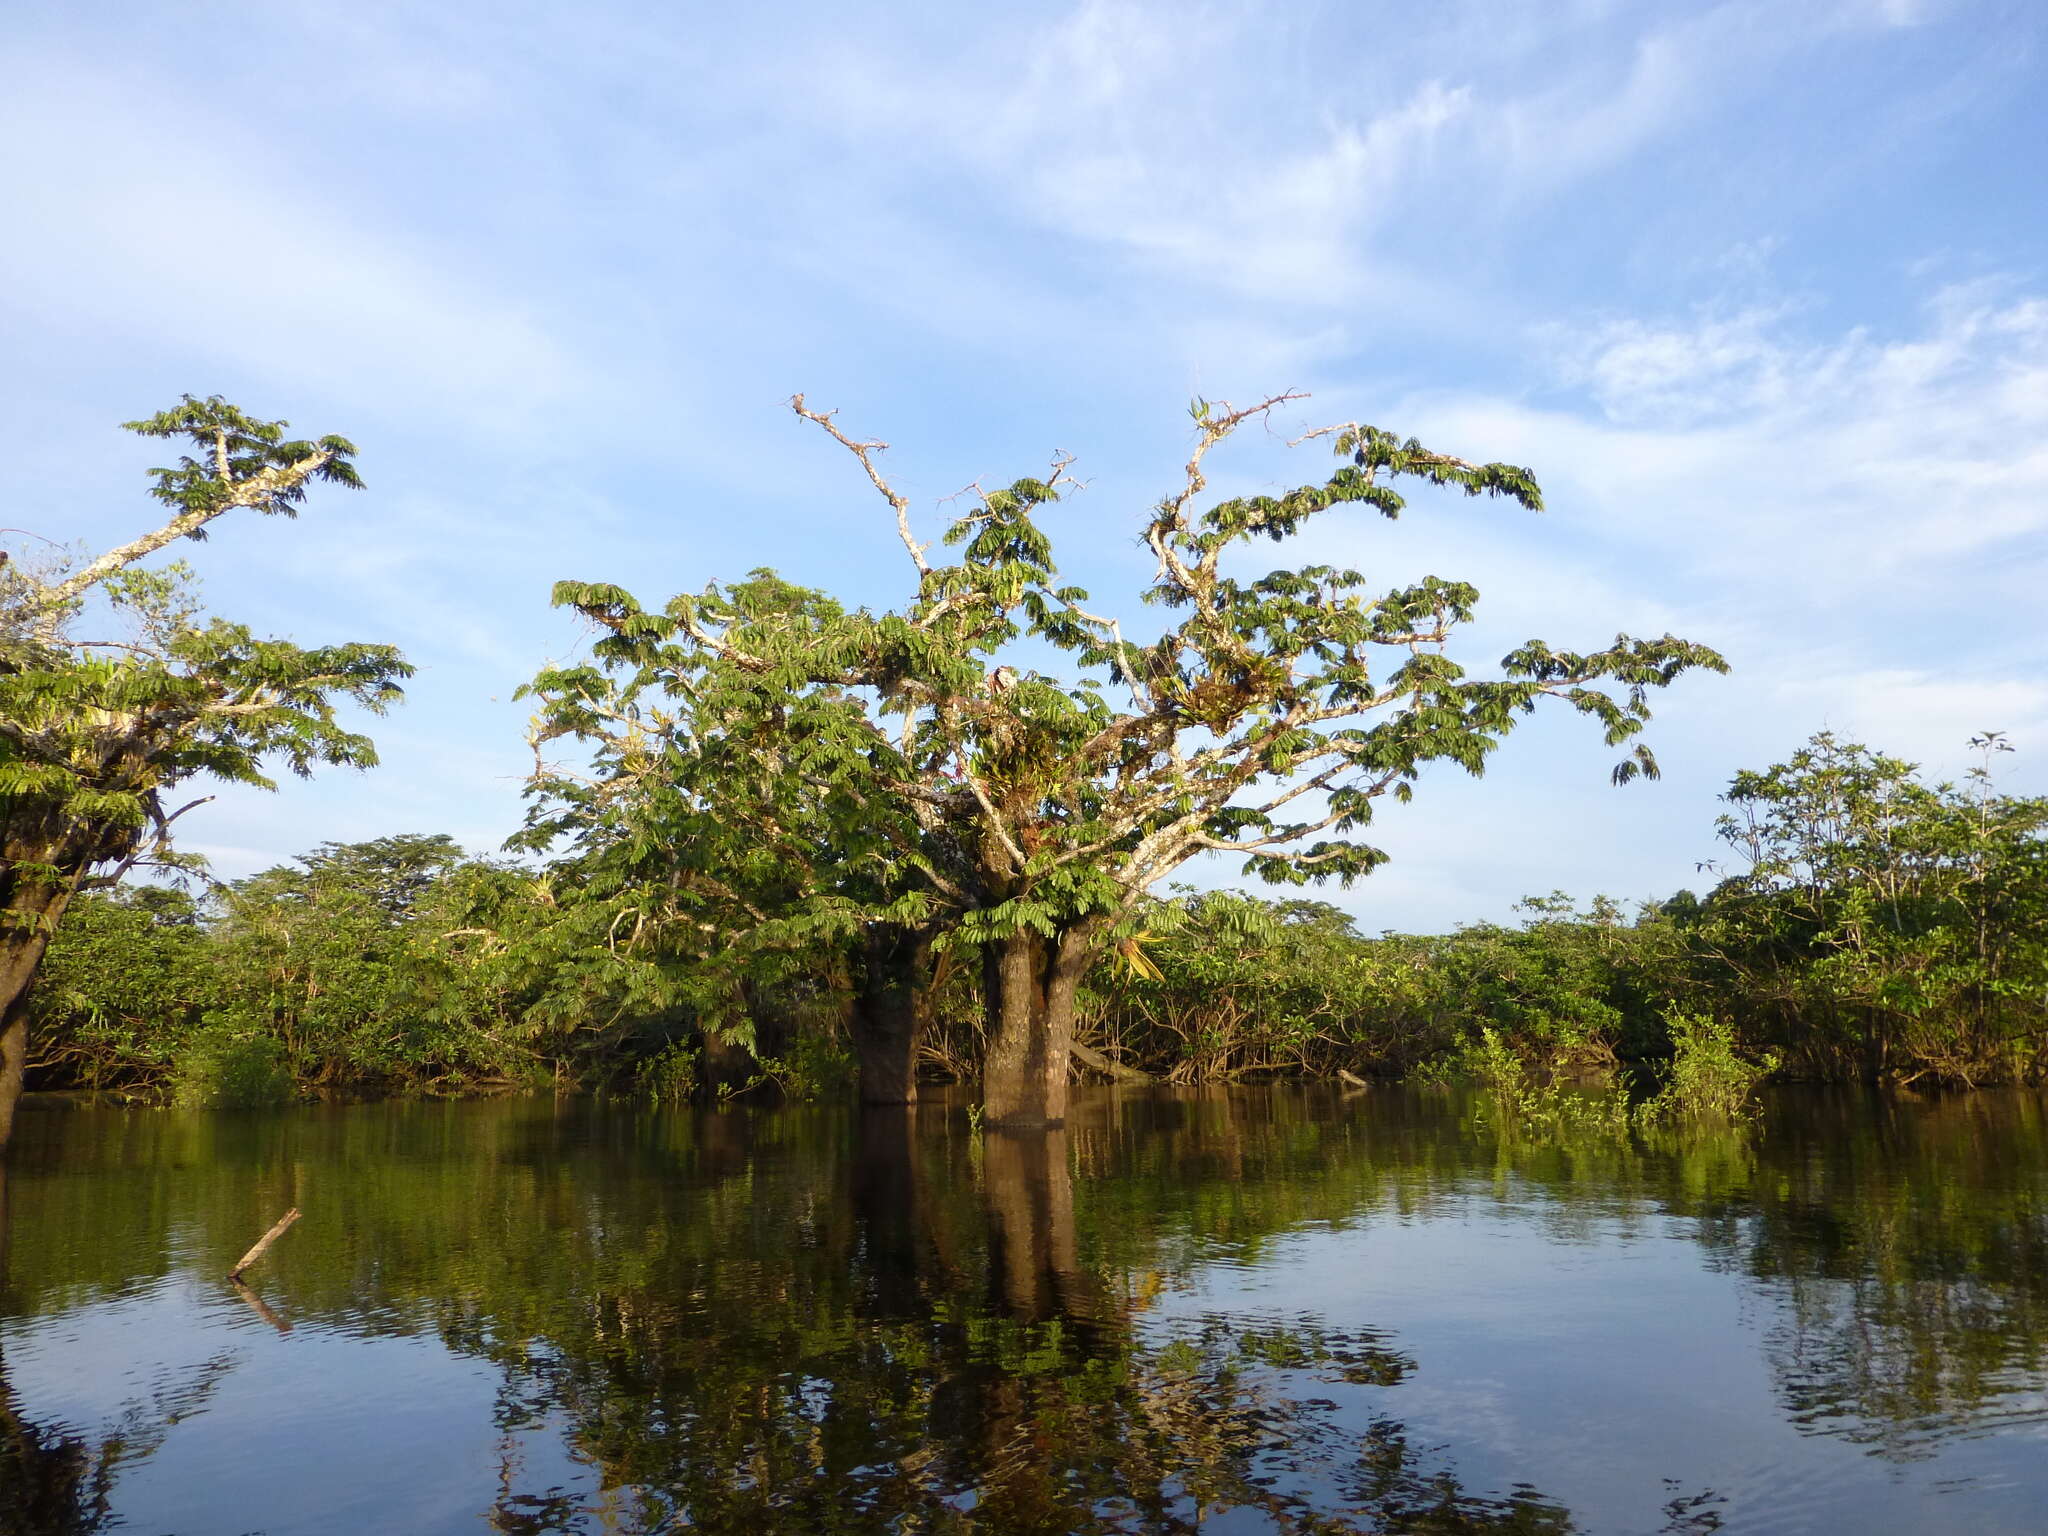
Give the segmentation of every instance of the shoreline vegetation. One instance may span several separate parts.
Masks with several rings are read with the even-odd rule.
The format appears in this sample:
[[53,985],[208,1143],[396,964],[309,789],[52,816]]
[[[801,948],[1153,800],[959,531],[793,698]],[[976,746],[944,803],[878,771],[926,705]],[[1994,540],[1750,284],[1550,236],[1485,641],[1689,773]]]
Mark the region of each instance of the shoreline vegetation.
[[[1753,1081],[1868,1082],[1955,1088],[2048,1082],[2048,801],[2002,796],[1990,780],[1999,742],[1980,738],[1981,765],[1963,785],[1929,784],[1904,763],[1823,734],[1785,763],[1735,779],[1718,832],[1742,869],[1631,914],[1605,898],[1578,906],[1560,894],[1523,902],[1520,925],[1475,924],[1444,935],[1360,934],[1341,910],[1319,901],[1183,891],[1150,904],[1132,942],[1105,955],[1082,981],[1076,1007],[1077,1071],[1188,1086],[1289,1078],[1475,1081],[1523,1118],[1616,1113],[1609,1089],[1633,1087],[1634,1105],[1738,1116]],[[31,1017],[34,1087],[110,1092],[143,1102],[257,1106],[307,1096],[461,1096],[556,1088],[676,1102],[832,1096],[853,1086],[857,954],[826,951],[749,984],[715,964],[650,952],[591,931],[615,915],[565,868],[543,871],[466,855],[448,837],[411,835],[321,849],[206,895],[141,884],[81,897],[50,951]],[[923,1081],[973,1082],[987,1027],[981,967],[949,952],[934,958],[917,1064]]]
[[192,451],[150,477],[167,522],[95,559],[64,549],[0,567],[0,1148],[24,1086],[230,1107],[319,1095],[465,1095],[553,1087],[680,1101],[857,1090],[863,1102],[906,1104],[930,1078],[974,1083],[991,1128],[1058,1125],[1081,1072],[1199,1085],[1267,1078],[1478,1080],[1504,1115],[1544,1119],[1740,1114],[1761,1077],[1972,1087],[2048,1080],[2048,801],[2002,795],[1992,771],[2005,739],[1987,731],[1966,783],[1928,783],[1910,764],[1823,733],[1781,764],[1736,776],[1716,830],[1732,861],[1709,888],[1625,912],[1611,900],[1530,899],[1521,925],[1368,936],[1328,902],[1175,887],[1191,859],[1222,852],[1272,888],[1352,883],[1387,857],[1363,838],[1381,801],[1404,802],[1445,768],[1478,774],[1522,719],[1543,708],[1579,714],[1616,750],[1615,784],[1654,778],[1649,697],[1692,671],[1727,672],[1716,651],[1670,635],[1577,652],[1535,640],[1479,668],[1452,657],[1479,593],[1437,576],[1385,589],[1330,566],[1266,570],[1261,548],[1334,511],[1395,519],[1411,494],[1543,507],[1531,470],[1458,458],[1360,422],[1307,432],[1336,453],[1333,472],[1278,495],[1209,497],[1206,456],[1299,396],[1191,404],[1192,453],[1177,484],[1138,521],[1158,569],[1123,619],[1059,577],[1043,517],[1073,483],[1068,463],[957,499],[941,540],[922,543],[871,442],[795,397],[789,405],[889,508],[909,566],[900,605],[877,612],[759,571],[646,607],[618,586],[565,580],[553,595],[598,633],[587,659],[535,675],[527,820],[502,859],[474,857],[440,834],[323,845],[293,862],[196,897],[171,833],[208,779],[272,787],[269,771],[375,764],[372,743],[340,726],[337,707],[388,708],[412,668],[387,645],[300,649],[200,612],[185,566],[137,564],[231,512],[293,517],[310,488],[359,486],[346,438],[294,439],[215,396],[128,425]]

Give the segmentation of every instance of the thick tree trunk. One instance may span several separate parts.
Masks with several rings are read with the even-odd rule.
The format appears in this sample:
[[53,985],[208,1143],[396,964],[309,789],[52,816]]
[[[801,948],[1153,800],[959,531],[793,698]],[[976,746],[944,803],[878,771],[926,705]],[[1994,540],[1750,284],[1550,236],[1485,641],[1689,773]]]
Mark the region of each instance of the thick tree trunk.
[[4,1156],[10,1141],[17,1106],[24,1084],[27,1048],[27,1026],[25,1010],[9,1010],[4,1027],[0,1027],[0,1156]]
[[1076,928],[1050,941],[1034,933],[1021,933],[984,949],[985,987],[989,1026],[983,1078],[984,1122],[997,1127],[1021,1128],[1059,1126],[1066,1115],[1075,997],[1093,952],[1092,934]]
[[912,929],[876,924],[864,940],[852,1034],[857,1057],[860,1100],[869,1105],[903,1105],[916,1102],[916,1056],[922,1037],[927,1000],[926,984],[930,947],[928,938]]
[[69,899],[69,890],[29,887],[14,890],[13,898],[0,918],[7,925],[0,929],[0,1155],[4,1155],[11,1138],[17,1105],[24,1086],[28,1049],[28,995],[51,936]]

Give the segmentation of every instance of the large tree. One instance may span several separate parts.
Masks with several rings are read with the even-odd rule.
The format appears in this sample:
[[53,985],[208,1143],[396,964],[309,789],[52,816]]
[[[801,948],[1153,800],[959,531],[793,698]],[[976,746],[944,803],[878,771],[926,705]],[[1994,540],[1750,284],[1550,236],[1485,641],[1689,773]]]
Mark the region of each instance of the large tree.
[[183,564],[147,569],[137,563],[179,540],[202,540],[213,520],[238,509],[293,517],[314,483],[355,488],[354,447],[344,438],[290,439],[285,422],[258,420],[220,399],[187,397],[177,407],[126,426],[145,436],[189,444],[174,466],[151,470],[152,494],[170,513],[154,530],[94,558],[9,561],[0,571],[0,1149],[6,1145],[26,1066],[26,994],[68,903],[83,887],[115,881],[139,864],[171,862],[173,822],[208,796],[172,806],[173,792],[197,778],[274,788],[265,768],[276,762],[303,776],[319,763],[366,766],[376,761],[371,741],[341,724],[336,707],[345,702],[381,713],[411,670],[389,645],[352,644],[306,649],[199,612]]
[[[830,892],[894,921],[913,908],[945,947],[979,951],[990,1020],[982,1092],[990,1124],[1057,1124],[1065,1113],[1075,993],[1091,963],[1128,933],[1149,889],[1189,860],[1210,851],[1243,856],[1245,871],[1278,883],[1356,879],[1386,857],[1358,837],[1380,796],[1406,799],[1425,768],[1441,761],[1475,774],[1521,717],[1549,698],[1590,717],[1615,747],[1633,741],[1650,717],[1648,694],[1692,668],[1726,669],[1713,650],[1670,636],[1571,652],[1534,640],[1505,656],[1492,676],[1472,676],[1447,650],[1479,598],[1470,584],[1433,577],[1376,591],[1361,573],[1316,564],[1257,573],[1242,556],[1261,539],[1283,542],[1312,517],[1346,506],[1397,517],[1402,480],[1541,509],[1532,473],[1507,463],[1470,463],[1362,423],[1321,430],[1343,463],[1330,477],[1274,496],[1207,498],[1206,458],[1239,428],[1297,397],[1279,395],[1244,408],[1197,400],[1193,449],[1179,484],[1138,525],[1158,565],[1140,599],[1167,617],[1143,640],[1058,577],[1040,512],[1071,484],[1066,460],[999,490],[976,490],[943,537],[959,560],[935,562],[877,459],[885,444],[855,439],[798,395],[791,406],[851,454],[892,511],[915,581],[901,607],[876,613],[774,583],[776,601],[760,602],[766,572],[731,590],[714,585],[650,612],[617,585],[562,582],[555,597],[605,627],[597,671],[576,674],[583,720],[559,723],[600,742],[598,778],[618,780],[631,753],[723,763],[721,772],[693,785],[707,811],[743,781],[825,796],[826,818],[860,849],[885,848],[891,878]],[[699,703],[737,688],[759,701],[740,730]],[[1655,772],[1654,757],[1638,743],[1614,771],[1617,781]],[[806,756],[823,711],[832,750]],[[827,868],[858,866],[826,842]]]

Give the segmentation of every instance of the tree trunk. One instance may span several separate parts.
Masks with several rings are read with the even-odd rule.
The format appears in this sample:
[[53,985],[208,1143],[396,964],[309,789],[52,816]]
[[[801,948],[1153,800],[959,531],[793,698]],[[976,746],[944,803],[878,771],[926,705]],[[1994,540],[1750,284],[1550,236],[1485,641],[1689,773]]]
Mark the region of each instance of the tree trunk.
[[716,1098],[722,1089],[733,1093],[743,1089],[758,1076],[757,1060],[746,1046],[710,1027],[701,1028],[702,1051],[702,1090]]
[[1066,1115],[1075,996],[1093,952],[1092,932],[1077,927],[1051,940],[1027,931],[984,948],[985,990],[990,1021],[983,1077],[984,1122],[992,1126],[1016,1128],[1058,1126]]
[[904,1105],[916,1102],[916,1056],[923,1034],[928,999],[926,985],[930,946],[928,938],[912,928],[877,924],[865,935],[852,1034],[857,1056],[860,1100],[870,1105]]
[[7,925],[0,929],[0,1155],[4,1155],[11,1137],[17,1105],[23,1090],[28,1052],[28,995],[50,938],[70,897],[69,889],[33,885],[18,886],[0,919]]
[[27,1024],[25,1010],[9,1009],[0,1032],[0,1156],[4,1156],[11,1138],[16,1109],[23,1089],[27,1050]]

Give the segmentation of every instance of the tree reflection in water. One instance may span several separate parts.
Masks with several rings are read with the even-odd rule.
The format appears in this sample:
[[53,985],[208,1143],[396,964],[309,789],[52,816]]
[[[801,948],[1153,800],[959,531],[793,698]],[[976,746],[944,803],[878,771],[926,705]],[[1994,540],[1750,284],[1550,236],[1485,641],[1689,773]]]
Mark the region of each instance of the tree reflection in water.
[[[593,1298],[586,1330],[552,1332],[543,1345],[504,1352],[511,1421],[533,1425],[560,1414],[579,1452],[601,1471],[605,1530],[659,1530],[679,1522],[735,1531],[1186,1532],[1229,1510],[1256,1529],[1309,1532],[1568,1532],[1574,1527],[1564,1510],[1526,1488],[1501,1499],[1479,1499],[1410,1446],[1399,1424],[1385,1419],[1347,1429],[1332,1401],[1290,1393],[1301,1382],[1396,1384],[1411,1364],[1380,1340],[1207,1317],[1182,1327],[1146,1327],[1144,1286],[1082,1265],[1067,1132],[999,1132],[971,1142],[918,1136],[917,1109],[864,1111],[846,1171],[847,1199],[814,1203],[790,1236],[805,1251],[792,1278],[760,1274],[760,1289],[742,1297],[696,1260]],[[514,1495],[508,1486],[493,1512],[501,1531],[574,1530],[568,1494]],[[834,1270],[846,1277],[845,1314],[806,1280]]]
[[[10,1168],[15,1217],[0,1344],[48,1375],[66,1334],[144,1294],[179,1313],[209,1351],[232,1336],[252,1351],[364,1340],[490,1362],[497,1380],[495,1467],[433,1468],[503,1532],[985,1530],[1567,1532],[1575,1519],[1534,1490],[1464,1487],[1459,1465],[1601,1492],[1599,1466],[1527,1464],[1446,1416],[1440,1386],[1425,1439],[1397,1422],[1435,1348],[1299,1316],[1201,1310],[1203,1275],[1270,1272],[1279,1234],[1366,1224],[1397,1246],[1401,1230],[1489,1225],[1531,1252],[1680,1237],[1763,1308],[1761,1332],[1728,1333],[1727,1349],[1764,1351],[1788,1473],[1842,1465],[1844,1443],[1884,1463],[1858,1490],[1968,1441],[1975,1473],[2027,1490],[2048,1365],[2048,1121],[2030,1095],[1929,1101],[1783,1093],[1759,1126],[1678,1137],[1513,1139],[1486,1128],[1459,1098],[1374,1090],[1362,1105],[1281,1089],[1219,1095],[1082,1096],[1067,1132],[974,1136],[940,1104],[855,1118],[836,1108],[670,1115],[591,1103],[394,1106],[249,1117],[73,1113],[33,1117]],[[182,1418],[181,1477],[219,1478],[236,1465],[211,1416],[188,1418],[223,1366],[206,1361],[80,1429],[20,1388],[0,1392],[0,1531],[91,1531],[150,1512],[123,1504],[122,1474]],[[305,1201],[310,1215],[266,1261],[261,1289],[295,1334],[282,1339],[215,1280],[282,1207]],[[1712,1530],[1718,1504],[1695,1483],[1625,1491],[1635,1529]],[[1670,1375],[1618,1311],[1612,1327],[1570,1345],[1616,1377]],[[1514,1328],[1525,1305],[1505,1271],[1478,1321]],[[1647,1469],[1654,1477],[1715,1466],[1705,1446]],[[426,1490],[396,1483],[387,1492],[395,1529]],[[1572,1381],[1541,1385],[1572,1409]]]
[[85,1536],[112,1528],[111,1501],[115,1455],[112,1445],[94,1446],[82,1437],[62,1429],[38,1425],[24,1418],[4,1377],[4,1360],[0,1360],[0,1531],[12,1536]]
[[[112,1516],[110,1497],[118,1448],[113,1442],[98,1446],[63,1427],[36,1424],[27,1417],[7,1377],[5,1354],[0,1352],[0,1533],[10,1536],[84,1536],[107,1529]],[[7,1163],[0,1159],[0,1299],[7,1296],[12,1229]]]

